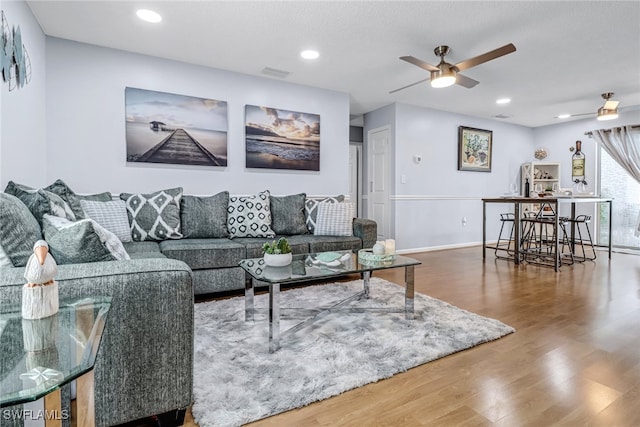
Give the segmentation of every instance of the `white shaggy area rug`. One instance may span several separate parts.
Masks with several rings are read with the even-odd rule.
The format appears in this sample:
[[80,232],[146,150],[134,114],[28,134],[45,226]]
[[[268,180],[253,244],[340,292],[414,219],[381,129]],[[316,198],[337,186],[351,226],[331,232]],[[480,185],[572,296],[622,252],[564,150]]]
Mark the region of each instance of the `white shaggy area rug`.
[[[268,350],[268,323],[266,315],[257,314],[254,322],[244,322],[244,297],[195,304],[194,404],[192,410],[195,421],[202,427],[219,426],[237,426],[318,401],[384,378],[459,351],[496,339],[513,332],[513,328],[494,319],[483,317],[421,294],[415,294],[415,320],[406,320],[403,313],[360,312],[356,313],[331,313],[315,322],[309,327],[281,339],[281,348],[271,355]],[[289,314],[285,307],[314,308],[329,306],[361,290],[362,280],[351,282],[313,286],[283,291],[280,297],[283,317]],[[370,299],[351,303],[356,307],[404,307],[404,288],[379,278],[371,278]],[[268,294],[256,295],[256,308],[268,308]],[[299,322],[281,321],[281,331]]]

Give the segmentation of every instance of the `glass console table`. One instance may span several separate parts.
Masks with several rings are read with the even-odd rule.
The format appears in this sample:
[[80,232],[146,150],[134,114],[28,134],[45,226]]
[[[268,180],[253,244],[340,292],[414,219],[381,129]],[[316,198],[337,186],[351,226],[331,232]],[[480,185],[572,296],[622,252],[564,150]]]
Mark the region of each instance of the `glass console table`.
[[59,312],[47,318],[35,320],[22,319],[20,306],[0,308],[0,409],[0,417],[6,421],[28,420],[32,424],[45,421],[70,419],[69,404],[62,409],[61,387],[76,379],[78,418],[78,425],[87,426],[95,425],[93,409],[93,369],[111,301],[111,297],[94,297],[61,302]]

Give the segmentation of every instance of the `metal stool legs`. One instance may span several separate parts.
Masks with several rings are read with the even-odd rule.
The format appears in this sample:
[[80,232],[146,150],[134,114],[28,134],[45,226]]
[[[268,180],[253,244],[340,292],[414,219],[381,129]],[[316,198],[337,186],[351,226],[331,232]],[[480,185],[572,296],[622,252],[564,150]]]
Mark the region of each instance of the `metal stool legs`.
[[[573,241],[573,251],[576,261],[583,262],[587,260],[595,260],[597,256],[590,231],[589,226],[591,219],[591,215],[578,215],[574,220],[570,221],[574,223],[576,229],[577,239],[575,235]],[[581,254],[578,254],[578,247],[580,250]],[[586,232],[586,236],[582,234]]]
[[[514,251],[512,247],[513,242],[514,228],[514,213],[505,213],[500,215],[501,227],[497,243],[495,249],[495,254],[496,258],[503,259],[507,259],[512,260],[514,256]],[[506,223],[510,230],[508,239],[503,238],[503,234]],[[506,252],[507,256],[501,255],[498,253]]]

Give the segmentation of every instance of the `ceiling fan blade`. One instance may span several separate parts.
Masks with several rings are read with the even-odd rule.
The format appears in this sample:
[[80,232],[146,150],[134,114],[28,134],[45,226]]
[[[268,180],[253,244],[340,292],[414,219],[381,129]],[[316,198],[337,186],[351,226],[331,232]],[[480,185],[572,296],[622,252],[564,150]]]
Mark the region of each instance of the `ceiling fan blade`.
[[460,74],[456,74],[456,84],[457,84],[466,88],[472,88],[478,84],[479,84],[479,82],[475,80]]
[[619,101],[606,101],[603,108],[607,110],[615,110],[617,107],[619,103]]
[[516,51],[516,47],[511,43],[486,53],[467,60],[463,61],[459,63],[454,66],[458,71],[462,71],[486,62]]
[[408,88],[427,81],[431,78],[427,78],[422,80],[421,80],[403,87],[399,88],[389,92],[389,94],[392,94],[397,92]]
[[428,71],[439,71],[439,69],[438,68],[419,59],[412,56],[403,56],[398,59],[408,62],[421,68]]
[[597,113],[591,112],[589,113],[573,114],[570,115],[570,117],[586,116],[589,115],[594,115]]

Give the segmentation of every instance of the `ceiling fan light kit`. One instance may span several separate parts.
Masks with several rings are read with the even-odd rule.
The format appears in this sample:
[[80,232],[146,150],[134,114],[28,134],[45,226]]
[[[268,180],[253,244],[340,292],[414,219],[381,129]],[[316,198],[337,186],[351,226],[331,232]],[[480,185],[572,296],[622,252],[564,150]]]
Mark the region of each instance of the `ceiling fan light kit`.
[[602,107],[598,109],[597,116],[597,120],[601,121],[617,119],[618,117],[618,113],[617,108],[612,110],[606,109]]

